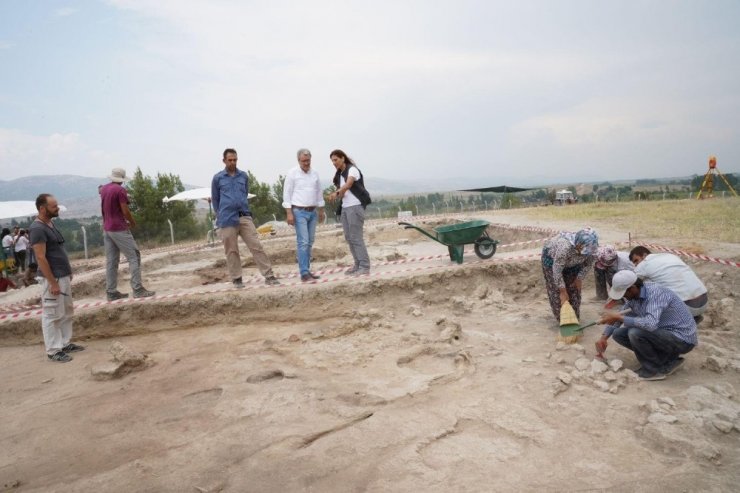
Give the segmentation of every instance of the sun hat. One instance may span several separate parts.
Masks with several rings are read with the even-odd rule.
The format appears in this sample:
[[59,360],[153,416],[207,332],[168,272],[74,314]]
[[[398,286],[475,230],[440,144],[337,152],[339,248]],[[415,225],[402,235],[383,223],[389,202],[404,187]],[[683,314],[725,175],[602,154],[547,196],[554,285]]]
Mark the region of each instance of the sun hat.
[[125,169],[121,168],[113,168],[109,177],[111,181],[116,183],[120,183],[124,182],[126,177],[126,173]]
[[637,280],[637,276],[633,271],[627,270],[622,270],[614,274],[612,281],[612,285],[608,292],[609,298],[616,300],[622,299],[627,289],[635,284]]

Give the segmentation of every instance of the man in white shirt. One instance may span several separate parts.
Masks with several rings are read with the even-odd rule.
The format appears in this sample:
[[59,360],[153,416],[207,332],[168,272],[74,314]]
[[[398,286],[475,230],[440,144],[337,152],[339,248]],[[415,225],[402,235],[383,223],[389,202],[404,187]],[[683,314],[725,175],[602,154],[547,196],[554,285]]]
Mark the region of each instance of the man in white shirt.
[[708,302],[707,290],[705,286],[692,270],[678,256],[668,253],[658,253],[654,254],[647,248],[643,246],[637,246],[631,250],[629,258],[635,266],[635,274],[645,281],[654,282],[663,286],[676,293],[682,301],[686,304],[695,320],[700,322],[702,313],[706,310]]
[[21,229],[18,234],[14,239],[15,245],[14,245],[16,260],[18,266],[21,271],[25,271],[26,261],[26,255],[29,244],[29,240],[24,229]]
[[323,198],[319,175],[316,171],[311,168],[311,152],[307,149],[298,149],[297,154],[298,166],[289,170],[285,179],[283,191],[283,207],[286,211],[288,224],[294,226],[296,231],[298,265],[302,282],[312,281],[321,278],[310,270],[311,251],[314,241],[317,222],[323,222],[325,216],[324,209],[325,203]]

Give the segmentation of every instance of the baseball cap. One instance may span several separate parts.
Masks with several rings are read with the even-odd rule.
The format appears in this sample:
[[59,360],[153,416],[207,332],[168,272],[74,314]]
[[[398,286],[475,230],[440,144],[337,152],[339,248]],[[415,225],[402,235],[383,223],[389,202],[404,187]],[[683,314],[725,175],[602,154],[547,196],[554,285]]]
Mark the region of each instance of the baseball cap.
[[627,270],[621,270],[614,274],[611,287],[608,292],[609,298],[616,300],[622,299],[627,289],[633,285],[634,285],[637,280],[637,276],[633,271]]

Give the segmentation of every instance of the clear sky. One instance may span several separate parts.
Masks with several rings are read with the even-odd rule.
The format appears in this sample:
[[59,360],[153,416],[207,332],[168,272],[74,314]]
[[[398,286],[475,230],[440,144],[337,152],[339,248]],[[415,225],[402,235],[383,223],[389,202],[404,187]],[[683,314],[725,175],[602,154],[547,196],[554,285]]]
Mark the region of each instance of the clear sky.
[[366,175],[391,179],[446,178],[479,175],[487,186],[501,176],[548,182],[565,176],[598,179],[643,178],[703,173],[709,154],[717,154],[720,171],[740,171],[740,1],[657,1],[404,1],[77,0],[0,0],[0,180],[35,174],[107,175],[111,167],[142,168],[145,173],[173,172],[192,185],[208,185],[212,174],[222,168],[221,150],[233,146],[239,151],[240,167],[250,169],[262,180],[271,181],[295,164],[295,151],[301,146],[313,150],[315,166],[326,180],[332,172],[328,152],[339,147],[355,158]]

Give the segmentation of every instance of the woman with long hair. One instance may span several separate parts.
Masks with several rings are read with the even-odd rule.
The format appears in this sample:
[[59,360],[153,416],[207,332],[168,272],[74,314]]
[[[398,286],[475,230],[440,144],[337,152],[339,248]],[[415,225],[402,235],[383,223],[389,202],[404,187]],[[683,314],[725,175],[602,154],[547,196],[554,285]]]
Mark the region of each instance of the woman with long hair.
[[334,184],[337,190],[326,198],[332,202],[341,199],[341,211],[340,216],[344,234],[354,261],[354,266],[344,273],[354,276],[368,275],[370,271],[370,261],[363,235],[365,215],[365,208],[370,201],[368,193],[364,186],[364,180],[362,174],[353,161],[341,150],[337,149],[330,153],[330,158],[335,168]]

